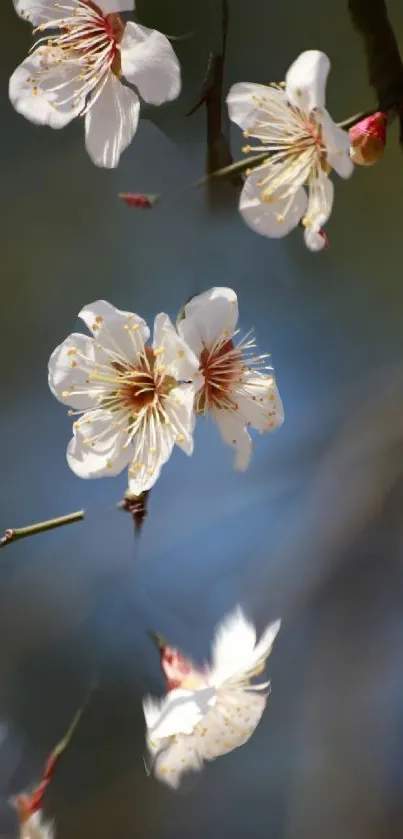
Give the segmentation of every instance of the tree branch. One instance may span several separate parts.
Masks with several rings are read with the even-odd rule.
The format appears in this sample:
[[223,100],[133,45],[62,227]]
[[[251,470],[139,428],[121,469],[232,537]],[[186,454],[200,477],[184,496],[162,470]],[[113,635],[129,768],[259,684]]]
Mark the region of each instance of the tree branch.
[[16,529],[7,529],[0,541],[0,549],[15,541],[67,525],[83,520],[85,516],[85,511],[81,510],[70,514],[31,525]]
[[352,23],[363,39],[367,65],[369,82],[377,95],[379,110],[384,111],[396,109],[400,116],[401,134],[400,140],[402,143],[403,123],[400,114],[403,100],[403,64],[394,32],[387,13],[386,0],[348,0],[348,7]]

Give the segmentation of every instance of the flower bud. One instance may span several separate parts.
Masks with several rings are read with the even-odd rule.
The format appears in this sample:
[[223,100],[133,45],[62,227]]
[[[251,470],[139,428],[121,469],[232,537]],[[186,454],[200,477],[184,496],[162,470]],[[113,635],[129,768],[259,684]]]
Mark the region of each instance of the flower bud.
[[350,139],[350,155],[354,163],[358,165],[373,165],[379,159],[383,152],[386,142],[386,138],[388,118],[388,114],[384,112],[379,111],[362,120],[350,129],[349,133]]

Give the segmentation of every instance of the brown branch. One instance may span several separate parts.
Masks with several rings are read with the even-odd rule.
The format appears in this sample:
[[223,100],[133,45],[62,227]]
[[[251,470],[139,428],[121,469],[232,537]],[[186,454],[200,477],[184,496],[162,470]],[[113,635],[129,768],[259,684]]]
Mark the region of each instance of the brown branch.
[[146,490],[141,494],[136,496],[128,490],[125,494],[124,499],[117,504],[118,508],[129,513],[132,517],[134,525],[135,535],[138,539],[140,535],[146,518],[148,514],[148,498],[151,490]]
[[10,528],[5,531],[4,535],[0,540],[0,549],[11,543],[24,538],[77,522],[84,519],[85,515],[84,509],[70,514],[31,525],[16,529]]
[[[207,137],[207,151],[206,172],[207,176],[212,174],[219,170],[232,164],[233,160],[231,153],[229,139],[223,127],[223,88],[224,70],[229,21],[229,15],[228,0],[221,0],[221,44],[219,52],[210,54],[203,90],[200,100],[189,112],[188,116],[194,114],[201,105],[205,104],[207,123],[206,129]],[[242,186],[242,181],[237,174],[230,177],[233,184],[238,187]]]
[[[367,65],[369,82],[377,95],[379,111],[387,111],[393,108],[400,113],[403,100],[403,64],[394,32],[387,13],[386,0],[348,0],[349,13],[354,26],[363,39]],[[402,117],[400,117],[401,127],[401,142],[403,129]]]

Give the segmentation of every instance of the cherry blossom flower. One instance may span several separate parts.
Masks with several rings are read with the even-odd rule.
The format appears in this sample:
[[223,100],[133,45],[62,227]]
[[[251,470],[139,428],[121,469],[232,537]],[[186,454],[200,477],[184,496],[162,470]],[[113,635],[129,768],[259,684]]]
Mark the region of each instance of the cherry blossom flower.
[[245,137],[257,139],[260,145],[244,147],[244,152],[269,153],[265,160],[247,173],[247,178],[241,194],[239,209],[246,223],[259,234],[275,238],[283,237],[300,223],[305,227],[305,242],[310,250],[320,250],[326,240],[318,234],[330,216],[333,202],[333,185],[328,176],[332,168],[342,177],[347,179],[352,173],[354,167],[349,155],[349,135],[333,122],[325,107],[325,89],[330,63],[326,55],[312,49],[301,54],[288,70],[284,86],[243,83],[236,84],[231,88],[227,100],[230,118],[243,129]]
[[363,119],[351,128],[349,132],[351,146],[350,153],[353,162],[358,165],[372,165],[377,162],[383,153],[386,144],[387,134],[387,128],[389,120],[389,113],[379,111]]
[[161,664],[167,679],[167,694],[161,701],[146,697],[143,706],[146,724],[150,771],[160,780],[175,788],[179,786],[183,772],[200,770],[205,762],[225,754],[246,743],[259,723],[267,702],[269,682],[255,684],[251,680],[262,673],[280,625],[278,621],[268,626],[257,644],[255,627],[245,617],[241,609],[237,608],[218,628],[213,645],[211,667],[198,668],[178,651],[168,647],[162,649]]
[[243,339],[237,340],[238,303],[236,292],[228,288],[214,288],[195,297],[185,305],[182,318],[178,325],[179,333],[193,351],[198,360],[200,376],[195,380],[196,388],[195,409],[198,414],[210,414],[216,423],[225,442],[236,448],[235,468],[243,470],[249,465],[252,449],[252,442],[248,432],[249,427],[256,429],[262,433],[274,429],[282,424],[284,417],[282,404],[277,388],[272,368],[267,366],[267,355],[254,355],[255,342],[250,333]]
[[54,830],[52,825],[43,821],[42,815],[40,811],[37,811],[24,820],[20,821],[20,839],[53,839],[54,835]]
[[9,95],[14,108],[31,122],[61,129],[77,116],[85,116],[85,142],[88,153],[96,165],[109,168],[117,167],[121,154],[131,142],[137,129],[140,109],[140,102],[137,93],[122,83],[123,79],[135,86],[143,99],[155,106],[174,99],[179,95],[181,83],[179,63],[170,42],[163,34],[133,22],[125,23],[119,13],[133,9],[135,0],[61,0],[14,0],[14,6],[18,14],[35,26],[34,33],[41,36],[34,49],[16,70],[10,79]]
[[194,401],[195,385],[190,381],[195,375],[197,361],[164,313],[157,315],[154,325],[154,338],[152,346],[146,346],[150,333],[145,321],[135,314],[121,311],[103,300],[84,306],[79,315],[94,337],[76,333],[69,336],[53,353],[49,362],[49,385],[54,395],[73,409],[68,413],[80,415],[73,425],[74,435],[67,448],[68,465],[82,479],[116,475],[129,465],[129,490],[137,496],[152,486],[158,478],[162,466],[169,458],[176,443],[188,456],[193,452]]

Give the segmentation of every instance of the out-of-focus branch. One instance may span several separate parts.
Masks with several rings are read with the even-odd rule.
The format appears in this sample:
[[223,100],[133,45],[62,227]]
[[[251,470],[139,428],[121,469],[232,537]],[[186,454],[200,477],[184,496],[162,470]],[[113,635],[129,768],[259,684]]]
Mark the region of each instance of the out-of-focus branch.
[[375,91],[378,99],[379,110],[386,111],[396,109],[400,118],[401,134],[400,139],[402,143],[403,129],[402,105],[403,101],[403,64],[394,32],[387,13],[386,0],[348,0],[348,7],[353,24],[363,39],[368,71],[369,82]]
[[5,531],[4,535],[0,540],[0,549],[15,541],[67,525],[83,520],[85,516],[85,510],[80,510],[73,513],[31,525],[16,529],[9,528]]
[[[233,161],[230,149],[229,138],[223,127],[223,88],[224,70],[229,21],[229,15],[228,0],[221,0],[221,43],[219,52],[210,54],[209,61],[201,98],[188,114],[189,117],[196,112],[204,104],[206,108],[207,122],[207,151],[206,174],[210,175],[218,170],[231,165]],[[231,175],[231,181],[238,187],[242,185],[239,174]]]

